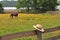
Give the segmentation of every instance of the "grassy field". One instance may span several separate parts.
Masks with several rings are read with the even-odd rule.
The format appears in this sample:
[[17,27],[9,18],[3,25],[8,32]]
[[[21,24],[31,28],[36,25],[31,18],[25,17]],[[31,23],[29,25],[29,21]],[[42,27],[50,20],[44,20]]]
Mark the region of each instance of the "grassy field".
[[[51,28],[55,27],[60,26],[60,14],[55,15],[53,16],[54,15],[44,14],[46,15],[40,14],[19,14],[18,18],[14,18],[12,19],[10,18],[10,14],[0,14],[0,36],[1,36],[14,33],[19,32],[27,31],[34,30],[35,30],[32,26],[35,24],[39,23],[40,24],[44,27],[42,28],[48,29],[46,28]],[[43,40],[50,37],[58,35],[60,35],[60,30],[57,30],[59,31],[55,31],[50,33],[43,34]],[[14,39],[12,40],[36,40],[37,39],[36,36],[34,36],[30,37],[32,36],[28,37]]]

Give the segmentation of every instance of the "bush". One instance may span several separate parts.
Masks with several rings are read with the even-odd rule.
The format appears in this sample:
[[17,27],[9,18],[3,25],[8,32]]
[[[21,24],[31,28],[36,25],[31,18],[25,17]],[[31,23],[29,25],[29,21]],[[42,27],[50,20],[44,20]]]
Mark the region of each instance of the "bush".
[[0,2],[0,13],[3,13],[4,10],[2,4]]

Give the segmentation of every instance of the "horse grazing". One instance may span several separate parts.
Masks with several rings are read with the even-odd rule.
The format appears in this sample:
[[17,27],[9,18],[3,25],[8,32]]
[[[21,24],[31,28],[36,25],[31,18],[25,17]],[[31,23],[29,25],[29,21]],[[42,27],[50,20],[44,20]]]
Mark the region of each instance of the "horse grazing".
[[18,12],[11,12],[10,16],[11,18],[16,17],[14,18],[18,17]]

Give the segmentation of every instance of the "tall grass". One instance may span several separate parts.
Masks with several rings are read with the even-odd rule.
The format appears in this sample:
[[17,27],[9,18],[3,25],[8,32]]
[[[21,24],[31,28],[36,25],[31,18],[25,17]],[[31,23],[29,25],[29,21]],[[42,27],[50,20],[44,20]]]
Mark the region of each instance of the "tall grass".
[[[19,32],[27,31],[34,30],[35,30],[32,26],[33,24],[37,24],[38,23],[42,25],[44,29],[45,27],[45,29],[48,28],[52,28],[58,26],[60,26],[60,14],[55,15],[53,16],[54,15],[44,14],[46,15],[40,14],[19,14],[18,18],[14,18],[12,19],[10,18],[10,14],[0,14],[0,36],[1,36],[14,33]],[[47,38],[52,36],[59,35],[60,31],[60,30],[58,31],[57,31],[50,33],[43,34],[43,40]],[[13,39],[16,40],[36,40],[37,39],[36,36],[31,36],[33,37],[30,37],[26,38],[28,37],[23,38],[19,39],[21,38],[17,39]]]

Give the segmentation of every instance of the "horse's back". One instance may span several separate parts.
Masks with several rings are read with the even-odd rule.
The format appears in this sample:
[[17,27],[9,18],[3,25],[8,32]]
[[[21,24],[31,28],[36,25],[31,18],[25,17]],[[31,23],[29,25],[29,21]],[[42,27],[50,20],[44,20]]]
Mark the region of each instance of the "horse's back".
[[12,17],[14,16],[17,17],[18,16],[18,12],[13,12],[9,15]]

